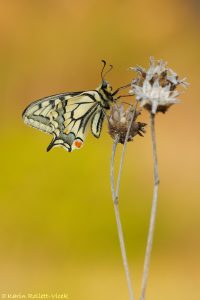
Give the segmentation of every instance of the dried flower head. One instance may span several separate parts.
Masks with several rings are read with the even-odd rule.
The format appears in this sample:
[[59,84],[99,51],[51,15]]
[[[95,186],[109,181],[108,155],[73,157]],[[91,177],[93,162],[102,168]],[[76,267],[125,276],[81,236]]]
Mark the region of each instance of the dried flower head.
[[152,56],[150,59],[150,66],[148,70],[138,66],[131,69],[137,72],[138,77],[132,81],[131,87],[132,87],[129,93],[135,95],[137,100],[140,101],[141,105],[154,114],[159,111],[164,113],[172,104],[180,102],[177,98],[179,96],[179,92],[176,89],[178,85],[187,86],[188,84],[184,79],[180,80],[177,74],[171,69],[167,67],[167,63],[162,60],[155,61]]
[[[145,123],[137,122],[136,121],[137,117],[141,114],[140,110],[135,110],[131,105],[126,111],[121,103],[120,105],[115,104],[115,105],[111,107],[110,115],[108,118],[108,125],[109,133],[114,140],[118,134],[119,138],[119,142],[123,144],[124,144],[126,137],[126,135],[130,125],[131,120],[132,122],[129,133],[128,140],[128,141],[132,141],[134,136],[138,135],[143,136],[143,133],[145,133],[145,129],[143,128],[147,125]],[[132,120],[133,117],[133,122]]]

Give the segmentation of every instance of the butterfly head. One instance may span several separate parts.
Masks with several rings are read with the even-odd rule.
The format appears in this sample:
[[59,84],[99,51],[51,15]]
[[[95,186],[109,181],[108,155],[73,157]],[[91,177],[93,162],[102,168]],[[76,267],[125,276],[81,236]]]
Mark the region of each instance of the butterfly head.
[[127,95],[119,96],[116,98],[113,97],[119,92],[119,91],[123,89],[131,86],[131,84],[130,83],[126,85],[120,87],[113,92],[112,87],[109,83],[109,82],[105,80],[105,77],[110,70],[112,70],[113,66],[111,65],[109,66],[111,67],[104,72],[106,66],[106,62],[103,60],[102,59],[103,65],[103,67],[101,73],[101,79],[102,81],[100,85],[97,89],[99,93],[101,93],[104,99],[104,107],[110,108],[110,103],[108,102],[114,102],[118,99],[122,97],[129,96],[129,94]]
[[104,72],[105,66],[106,66],[106,62],[103,60],[102,59],[103,65],[104,63],[101,73],[101,81],[102,79],[100,86],[97,88],[99,92],[103,94],[107,99],[111,101],[113,100],[112,93],[112,87],[106,79],[105,81],[105,77],[106,75],[113,67],[111,64],[110,67],[107,71]]
[[101,84],[101,87],[100,87],[104,92],[112,95],[112,87],[109,83],[108,81],[104,80],[103,80]]
[[109,109],[109,105],[108,103],[113,101],[112,91],[112,87],[111,86],[108,82],[109,81],[103,80],[102,81],[98,88],[96,90],[101,94],[103,99],[103,104],[104,104],[106,108],[107,105]]

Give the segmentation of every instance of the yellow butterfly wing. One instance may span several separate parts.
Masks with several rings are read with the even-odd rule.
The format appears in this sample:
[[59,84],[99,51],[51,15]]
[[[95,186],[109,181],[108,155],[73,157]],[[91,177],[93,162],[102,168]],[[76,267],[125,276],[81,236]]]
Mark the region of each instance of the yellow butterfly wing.
[[99,137],[101,130],[104,117],[104,112],[98,100],[98,96],[96,91],[91,91],[87,92],[80,92],[59,94],[41,99],[29,105],[23,113],[23,118],[25,123],[30,126],[53,135],[53,139],[47,149],[48,152],[52,147],[59,146],[64,147],[67,151],[71,152],[72,150],[80,148],[84,143],[89,123],[91,126],[91,130],[95,137]]

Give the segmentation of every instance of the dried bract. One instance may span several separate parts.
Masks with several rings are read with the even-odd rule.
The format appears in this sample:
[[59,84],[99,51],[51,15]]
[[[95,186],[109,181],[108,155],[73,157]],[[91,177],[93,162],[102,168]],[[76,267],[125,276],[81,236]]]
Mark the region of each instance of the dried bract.
[[137,72],[137,78],[133,80],[131,85],[131,89],[128,93],[135,95],[137,100],[139,101],[141,105],[154,114],[159,111],[164,113],[172,104],[180,102],[180,101],[177,97],[181,94],[176,90],[178,85],[186,87],[188,84],[184,79],[180,80],[177,74],[171,69],[167,67],[167,63],[162,60],[155,61],[152,56],[150,59],[150,66],[148,70],[146,70],[140,66],[131,69]]
[[[138,135],[143,136],[143,133],[145,133],[145,129],[143,128],[147,125],[145,123],[137,122],[136,121],[137,117],[141,114],[140,110],[135,111],[131,105],[126,111],[121,103],[120,105],[115,104],[111,109],[110,114],[108,118],[108,128],[110,136],[111,136],[114,140],[118,134],[119,138],[119,143],[124,144],[126,137],[127,132],[129,128],[131,120],[133,119],[130,129],[128,139],[128,141],[132,141],[134,136]],[[133,116],[134,113],[134,118]]]

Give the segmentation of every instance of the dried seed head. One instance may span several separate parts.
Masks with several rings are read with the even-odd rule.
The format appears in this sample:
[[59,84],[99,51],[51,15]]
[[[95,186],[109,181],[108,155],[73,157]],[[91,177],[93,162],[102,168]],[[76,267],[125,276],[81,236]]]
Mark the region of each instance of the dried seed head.
[[152,56],[150,59],[150,66],[148,70],[146,70],[140,66],[131,69],[137,72],[138,77],[132,81],[131,87],[132,87],[129,93],[135,95],[137,100],[141,103],[141,105],[154,114],[160,111],[164,113],[172,104],[180,102],[177,98],[179,96],[179,92],[176,89],[178,85],[186,87],[188,84],[184,79],[180,80],[177,74],[171,69],[167,67],[167,63],[162,60],[155,61]]
[[121,103],[120,105],[115,104],[115,105],[111,107],[110,115],[108,118],[108,128],[110,136],[111,136],[114,140],[118,134],[119,136],[119,142],[123,144],[124,144],[126,137],[127,132],[129,128],[133,115],[134,114],[133,122],[132,122],[129,133],[128,140],[128,141],[132,141],[134,136],[138,134],[138,135],[143,136],[143,133],[145,133],[145,129],[143,128],[147,125],[145,123],[137,122],[136,123],[136,118],[141,114],[140,110],[134,111],[133,107],[131,105],[126,111]]

